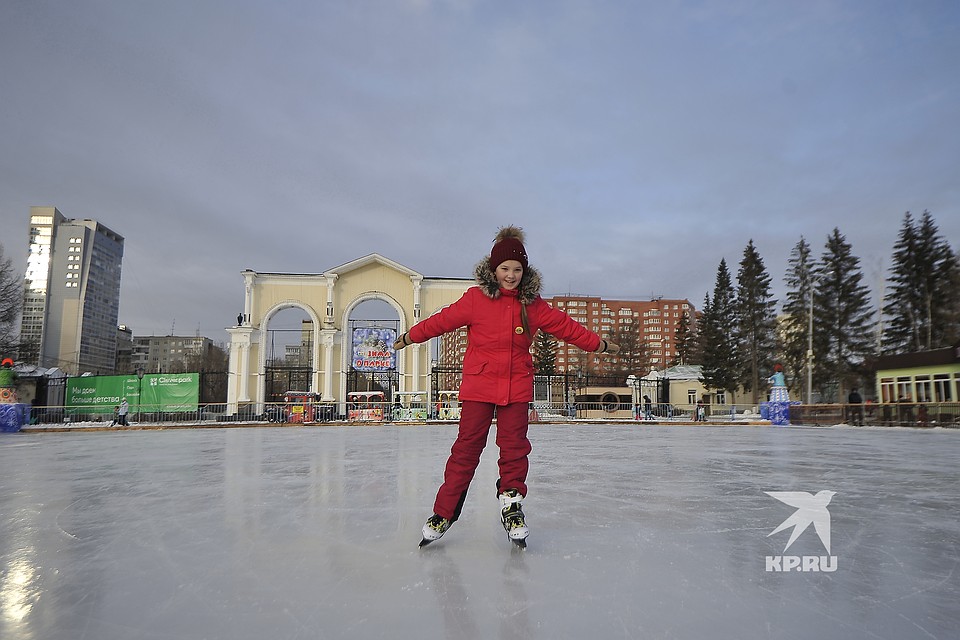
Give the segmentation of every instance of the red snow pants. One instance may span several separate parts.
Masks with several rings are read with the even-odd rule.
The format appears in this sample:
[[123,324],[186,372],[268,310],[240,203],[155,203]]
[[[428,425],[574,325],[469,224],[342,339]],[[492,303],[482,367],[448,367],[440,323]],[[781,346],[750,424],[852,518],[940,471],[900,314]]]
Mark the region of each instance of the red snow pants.
[[528,491],[525,482],[528,470],[528,455],[532,449],[527,437],[528,425],[528,402],[522,402],[501,406],[489,402],[462,401],[458,436],[452,447],[444,472],[444,481],[438,491],[433,512],[454,522],[458,519],[464,503],[469,485],[473,478],[488,436],[495,410],[497,419],[496,443],[500,451],[498,492],[516,488],[524,497]]

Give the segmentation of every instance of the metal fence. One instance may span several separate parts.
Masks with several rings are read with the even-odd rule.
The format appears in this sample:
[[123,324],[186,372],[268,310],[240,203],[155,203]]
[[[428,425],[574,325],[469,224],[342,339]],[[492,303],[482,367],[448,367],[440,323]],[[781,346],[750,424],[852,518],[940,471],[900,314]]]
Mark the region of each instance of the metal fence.
[[[257,403],[241,404],[236,412],[228,413],[225,403],[200,404],[196,410],[178,411],[160,411],[157,407],[132,405],[124,421],[111,412],[91,412],[89,407],[35,406],[30,409],[28,426],[85,426],[89,427],[144,426],[222,426],[226,424],[317,424],[339,422],[354,424],[439,422],[456,423],[460,414],[456,407],[434,405],[416,413],[386,401],[371,411],[353,414],[342,414],[337,403]],[[763,417],[756,406],[734,405],[701,405],[655,403],[650,406],[619,402],[583,402],[561,403],[535,402],[530,405],[532,422],[629,422],[667,424],[705,423],[714,424],[753,422],[763,424]],[[789,411],[790,424],[821,426],[843,424],[871,426],[934,427],[960,427],[960,403],[867,403],[863,405],[825,404],[806,405],[792,402]]]

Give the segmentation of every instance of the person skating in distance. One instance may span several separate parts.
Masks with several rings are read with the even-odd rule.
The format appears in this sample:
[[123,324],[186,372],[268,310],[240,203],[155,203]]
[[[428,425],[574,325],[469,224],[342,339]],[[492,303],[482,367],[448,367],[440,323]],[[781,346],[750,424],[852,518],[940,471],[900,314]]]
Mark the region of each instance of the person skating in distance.
[[528,403],[532,401],[534,369],[530,349],[537,331],[542,331],[589,352],[617,354],[620,347],[589,330],[562,311],[553,308],[541,298],[541,273],[529,266],[524,244],[524,234],[519,227],[509,226],[499,230],[489,257],[485,257],[475,268],[476,285],[468,289],[458,301],[413,326],[399,337],[394,346],[398,350],[414,343],[421,343],[466,326],[468,340],[459,395],[461,407],[458,435],[446,464],[443,482],[437,493],[433,514],[423,527],[421,547],[440,538],[460,515],[469,486],[479,462],[494,415],[497,419],[496,443],[500,450],[497,492],[501,503],[502,523],[511,541],[523,548],[528,532],[520,502],[527,494],[528,455],[532,449],[528,439]]

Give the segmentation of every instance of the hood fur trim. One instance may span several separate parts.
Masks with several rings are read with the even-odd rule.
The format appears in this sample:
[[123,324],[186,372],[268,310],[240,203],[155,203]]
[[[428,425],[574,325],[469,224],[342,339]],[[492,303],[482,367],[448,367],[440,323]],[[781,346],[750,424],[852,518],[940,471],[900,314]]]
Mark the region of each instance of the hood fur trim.
[[[539,271],[531,266],[524,270],[518,290],[518,300],[525,305],[529,305],[541,294],[542,286],[542,277]],[[490,260],[487,256],[476,265],[474,275],[477,284],[483,293],[492,299],[496,299],[501,296],[500,289],[495,276],[490,267]]]

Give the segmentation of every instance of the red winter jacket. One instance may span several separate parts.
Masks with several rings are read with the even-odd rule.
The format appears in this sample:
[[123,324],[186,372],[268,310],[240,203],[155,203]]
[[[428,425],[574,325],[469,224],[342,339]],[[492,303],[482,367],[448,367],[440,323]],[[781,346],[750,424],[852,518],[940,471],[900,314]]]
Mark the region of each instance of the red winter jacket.
[[[476,266],[475,275],[478,285],[468,289],[458,301],[410,328],[408,336],[411,341],[419,343],[466,326],[468,342],[463,364],[463,372],[459,395],[460,399],[505,405],[518,402],[530,402],[533,398],[533,364],[530,347],[538,329],[592,353],[600,346],[600,337],[575,321],[565,313],[549,306],[540,296],[541,280],[539,272],[532,268],[526,269],[517,290],[504,290],[499,287],[486,259]],[[521,304],[526,304],[528,331],[522,327]]]

